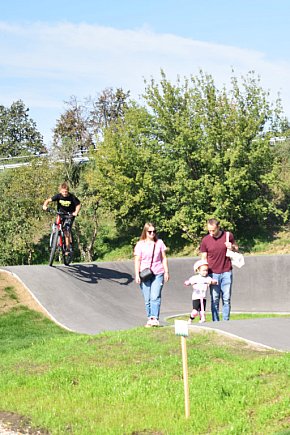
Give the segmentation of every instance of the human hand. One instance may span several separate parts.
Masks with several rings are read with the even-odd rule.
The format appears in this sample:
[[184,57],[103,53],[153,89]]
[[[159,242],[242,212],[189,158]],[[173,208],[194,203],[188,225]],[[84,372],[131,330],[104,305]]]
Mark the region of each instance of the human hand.
[[225,244],[226,248],[232,250],[233,246],[234,245],[230,242],[225,242]]
[[48,205],[43,205],[42,207],[44,211],[46,211],[48,207],[46,206]]
[[184,283],[185,287],[186,286],[190,285],[190,281],[188,280],[187,279]]
[[167,272],[164,273],[164,278],[165,282],[168,282],[169,280],[169,273]]
[[141,280],[139,275],[136,275],[135,280],[136,283],[139,284],[141,283]]

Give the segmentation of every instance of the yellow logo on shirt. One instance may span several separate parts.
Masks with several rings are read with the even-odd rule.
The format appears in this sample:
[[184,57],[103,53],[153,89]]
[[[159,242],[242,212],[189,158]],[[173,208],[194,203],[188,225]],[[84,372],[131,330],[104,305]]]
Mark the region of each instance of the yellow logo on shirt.
[[61,200],[63,199],[59,200],[59,202],[62,206],[67,207],[69,207],[71,205],[71,201],[67,200]]

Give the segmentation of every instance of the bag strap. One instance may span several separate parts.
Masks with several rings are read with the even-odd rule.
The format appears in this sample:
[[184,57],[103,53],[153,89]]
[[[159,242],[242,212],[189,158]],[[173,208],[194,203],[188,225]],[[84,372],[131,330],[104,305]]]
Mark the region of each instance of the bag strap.
[[228,244],[229,240],[229,232],[226,232],[226,241]]
[[151,269],[153,261],[154,254],[155,250],[156,242],[154,242],[154,246],[152,256],[150,265],[150,269]]

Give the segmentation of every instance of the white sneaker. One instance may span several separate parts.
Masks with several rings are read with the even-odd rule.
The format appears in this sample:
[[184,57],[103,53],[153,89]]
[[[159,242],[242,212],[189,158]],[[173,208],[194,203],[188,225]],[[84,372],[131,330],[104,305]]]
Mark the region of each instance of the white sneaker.
[[151,325],[154,326],[158,326],[156,327],[160,326],[158,319],[154,317],[151,317]]
[[204,316],[202,317],[201,318],[199,322],[200,323],[204,323],[206,320]]
[[151,326],[153,326],[150,319],[148,319],[146,324],[144,325],[146,329],[147,328],[151,328]]
[[154,326],[152,324],[152,318],[148,318],[147,323],[144,325],[146,328]]
[[192,319],[190,317],[187,322],[189,325],[192,324]]

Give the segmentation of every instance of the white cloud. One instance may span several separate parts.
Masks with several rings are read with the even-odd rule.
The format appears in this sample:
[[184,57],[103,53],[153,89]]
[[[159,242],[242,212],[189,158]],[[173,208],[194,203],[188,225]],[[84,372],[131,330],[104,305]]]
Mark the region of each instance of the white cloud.
[[[74,95],[83,98],[89,95],[95,95],[106,87],[121,87],[125,90],[130,90],[135,99],[144,89],[144,78],[155,77],[158,81],[161,67],[169,79],[175,81],[177,75],[182,77],[197,74],[200,68],[212,75],[218,86],[228,82],[233,67],[236,75],[245,74],[252,69],[261,76],[263,86],[271,91],[274,97],[280,90],[286,113],[290,116],[290,86],[289,82],[290,70],[289,62],[272,62],[261,52],[189,39],[171,34],[160,34],[145,28],[130,30],[121,30],[108,27],[95,26],[83,23],[75,24],[65,22],[53,24],[39,23],[23,25],[11,25],[0,21],[0,80],[1,104],[9,104],[17,99],[22,98],[33,114],[41,131],[50,136],[53,125],[46,125],[45,119],[41,119],[40,124],[37,118],[39,108],[44,116],[46,108],[50,110],[49,122],[53,124],[63,109],[63,101]],[[54,107],[56,116],[52,120]]]

